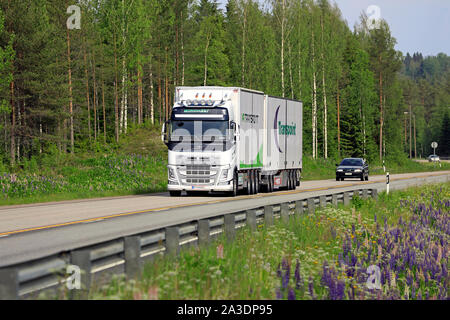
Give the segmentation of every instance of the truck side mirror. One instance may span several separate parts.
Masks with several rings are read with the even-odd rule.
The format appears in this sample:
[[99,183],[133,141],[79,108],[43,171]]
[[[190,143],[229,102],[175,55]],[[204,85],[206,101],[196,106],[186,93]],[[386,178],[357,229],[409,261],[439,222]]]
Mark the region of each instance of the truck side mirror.
[[169,121],[167,121],[163,124],[162,129],[161,139],[167,146],[168,142],[168,135],[167,130],[169,125]]
[[235,142],[237,139],[238,132],[237,131],[237,126],[235,122],[233,121],[231,121],[230,125],[230,129],[234,137]]

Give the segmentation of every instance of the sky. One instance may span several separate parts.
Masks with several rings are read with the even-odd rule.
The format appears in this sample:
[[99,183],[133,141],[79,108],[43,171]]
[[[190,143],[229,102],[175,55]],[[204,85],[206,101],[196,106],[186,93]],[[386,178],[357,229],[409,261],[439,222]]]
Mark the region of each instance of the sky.
[[[402,51],[405,56],[408,51],[411,55],[415,52],[421,52],[424,56],[431,55],[436,55],[442,52],[450,56],[450,0],[330,0],[330,2],[336,2],[341,10],[343,17],[347,22],[351,30],[358,21],[361,14],[364,10],[370,18],[378,14],[374,11],[366,12],[370,6],[378,6],[381,18],[386,20],[390,26],[393,37],[397,39],[397,44],[396,49]],[[222,9],[227,0],[218,0]],[[260,0],[261,3],[266,0]]]

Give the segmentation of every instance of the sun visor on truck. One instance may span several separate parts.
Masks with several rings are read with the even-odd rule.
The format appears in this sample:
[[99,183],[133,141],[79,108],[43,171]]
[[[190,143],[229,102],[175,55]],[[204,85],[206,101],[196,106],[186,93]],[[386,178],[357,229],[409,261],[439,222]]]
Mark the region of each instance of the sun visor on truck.
[[172,112],[171,121],[179,120],[188,121],[188,120],[195,121],[201,121],[205,120],[212,121],[229,121],[229,115],[227,109],[223,108],[215,108],[211,109],[205,108],[174,108]]

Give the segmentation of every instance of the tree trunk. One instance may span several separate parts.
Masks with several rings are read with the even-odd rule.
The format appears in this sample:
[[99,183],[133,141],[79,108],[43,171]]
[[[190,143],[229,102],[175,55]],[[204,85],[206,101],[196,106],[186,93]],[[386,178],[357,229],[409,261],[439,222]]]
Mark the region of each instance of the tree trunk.
[[85,67],[86,87],[86,97],[88,116],[88,129],[89,141],[90,143],[92,138],[91,135],[91,120],[90,103],[89,84],[89,79],[88,66],[86,48],[86,43],[85,41],[84,50],[84,61]]
[[338,150],[339,158],[341,155],[341,147],[340,130],[340,96],[339,85],[338,83],[337,98],[337,120],[338,138]]
[[143,97],[142,78],[142,67],[140,62],[139,61],[138,70],[138,123],[139,125],[142,124],[143,108]]
[[114,68],[115,80],[114,84],[115,104],[115,138],[117,144],[119,141],[119,108],[118,87],[118,81],[117,60],[117,53],[116,42],[116,38],[115,34],[113,35],[114,41]]
[[380,162],[382,162],[383,158],[383,127],[384,123],[383,108],[383,77],[381,69],[381,64],[382,60],[380,55],[379,61],[380,59],[380,68],[379,79],[379,83],[380,89],[379,87],[380,101],[380,149]]
[[152,125],[154,125],[154,89],[153,78],[153,74],[152,63],[150,62],[150,101],[150,108],[149,112]]
[[324,46],[324,27],[323,14],[321,17],[322,45],[322,77],[324,108],[324,158],[327,159],[328,157],[328,130],[327,126],[328,124],[327,103],[326,88],[325,67]]
[[[315,57],[314,32],[312,28],[312,59],[313,81],[313,99],[312,114],[312,118],[313,150],[313,159],[316,159],[318,156],[318,148],[317,143],[318,145],[317,134],[317,85],[316,81],[315,64]],[[313,23],[311,27],[313,28]]]
[[94,141],[96,141],[98,132],[97,129],[97,107],[98,103],[97,96],[97,92],[96,73],[96,68],[95,55],[92,55],[93,61],[93,80],[94,98],[93,102],[94,116]]
[[241,60],[242,58],[241,64],[242,62],[241,71],[242,75],[241,79],[241,83],[242,87],[245,87],[245,52],[246,38],[247,18],[247,8],[245,4],[244,3],[243,14],[243,20],[242,39],[242,51]]
[[71,152],[73,155],[74,151],[74,128],[73,107],[73,96],[72,79],[71,58],[70,33],[68,29],[67,32],[67,41],[68,65],[69,71],[68,69],[69,75],[69,103],[70,125],[70,136]]
[[181,35],[181,45],[182,63],[182,76],[181,85],[184,86],[185,82],[185,59],[184,44],[184,40],[183,21],[183,11],[181,11],[181,31],[180,29]]
[[14,79],[10,84],[10,96],[11,116],[11,142],[10,146],[11,166],[15,166],[15,149],[16,151],[15,144],[15,125],[16,121],[15,110],[14,91],[15,87]]

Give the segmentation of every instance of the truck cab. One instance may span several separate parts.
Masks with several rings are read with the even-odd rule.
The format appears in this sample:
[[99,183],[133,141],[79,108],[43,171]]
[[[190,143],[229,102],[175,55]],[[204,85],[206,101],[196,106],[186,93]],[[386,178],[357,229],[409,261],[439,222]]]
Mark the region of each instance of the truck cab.
[[171,196],[180,196],[183,191],[190,195],[197,193],[224,192],[236,197],[239,190],[245,190],[248,195],[255,194],[264,189],[267,193],[281,188],[294,189],[299,185],[302,160],[301,123],[302,102],[270,97],[261,92],[240,88],[210,87],[177,87],[175,97],[175,102],[170,118],[163,126],[162,139],[168,148],[168,190]]

